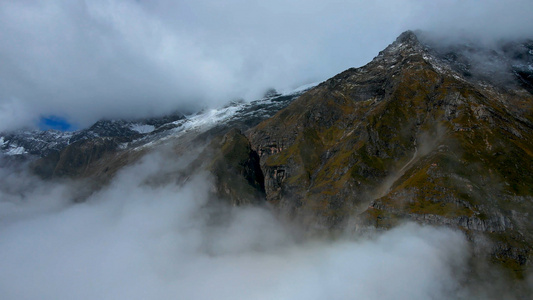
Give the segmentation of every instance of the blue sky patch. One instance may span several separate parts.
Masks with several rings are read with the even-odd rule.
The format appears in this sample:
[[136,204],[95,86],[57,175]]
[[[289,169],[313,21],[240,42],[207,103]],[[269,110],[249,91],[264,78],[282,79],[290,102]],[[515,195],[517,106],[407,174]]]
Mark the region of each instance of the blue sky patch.
[[41,118],[38,125],[40,130],[46,130],[53,129],[61,131],[71,131],[76,129],[64,118],[56,116],[48,116],[46,117],[41,117]]

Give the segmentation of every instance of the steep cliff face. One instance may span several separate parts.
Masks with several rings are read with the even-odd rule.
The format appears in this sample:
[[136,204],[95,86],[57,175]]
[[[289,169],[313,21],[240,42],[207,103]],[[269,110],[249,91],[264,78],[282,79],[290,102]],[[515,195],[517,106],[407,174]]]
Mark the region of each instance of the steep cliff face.
[[342,227],[348,216],[361,215],[359,227],[368,225],[389,227],[404,218],[431,224],[450,225],[471,233],[482,232],[494,240],[494,254],[503,260],[511,258],[520,265],[525,265],[533,244],[531,215],[533,208],[533,96],[518,83],[504,85],[486,81],[480,76],[465,76],[442,54],[421,44],[414,32],[406,32],[364,67],[348,70],[330,79],[303,95],[289,106],[247,133],[253,147],[259,153],[264,174],[267,200],[275,204],[282,211],[312,227],[327,229]]
[[259,164],[259,157],[256,152],[251,149],[251,145],[247,139],[240,131],[233,129],[220,138],[215,138],[201,157],[204,161],[206,158],[210,159],[206,167],[214,177],[216,193],[219,198],[230,201],[233,205],[256,204],[263,202],[265,198],[264,177]]

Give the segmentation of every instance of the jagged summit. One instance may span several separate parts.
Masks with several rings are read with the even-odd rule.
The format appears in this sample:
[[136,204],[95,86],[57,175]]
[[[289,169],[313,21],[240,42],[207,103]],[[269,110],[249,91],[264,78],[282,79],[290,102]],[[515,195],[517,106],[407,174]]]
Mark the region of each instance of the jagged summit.
[[423,50],[424,47],[419,40],[418,36],[414,31],[408,30],[399,35],[393,43],[392,43],[381,52],[379,53],[387,54],[391,54],[400,50],[406,50],[410,51],[417,50]]
[[382,51],[380,51],[378,55],[374,60],[378,60],[385,58],[391,58],[399,56],[404,57],[411,55],[425,53],[427,54],[427,46],[421,43],[417,35],[414,31],[408,30],[399,35],[394,42],[389,45]]
[[418,38],[415,32],[416,31],[408,30],[406,31],[405,31],[398,36],[393,44],[396,43],[405,43],[414,44],[412,45],[419,43]]

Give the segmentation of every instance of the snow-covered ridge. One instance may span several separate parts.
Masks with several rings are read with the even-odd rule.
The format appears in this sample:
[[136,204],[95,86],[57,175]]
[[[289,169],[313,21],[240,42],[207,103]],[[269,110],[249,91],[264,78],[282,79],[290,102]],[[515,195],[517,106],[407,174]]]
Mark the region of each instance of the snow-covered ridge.
[[8,155],[18,155],[22,154],[27,153],[27,152],[24,147],[23,147],[8,143],[9,142],[5,141],[4,137],[0,137],[0,149],[1,149]]
[[233,102],[223,107],[215,108],[205,109],[195,114],[184,116],[184,118],[167,124],[161,127],[173,127],[172,129],[146,136],[121,144],[121,149],[130,149],[139,150],[159,144],[164,143],[170,139],[177,138],[191,132],[197,133],[206,132],[216,127],[233,126],[238,127],[242,123],[248,123],[254,120],[262,120],[272,116],[278,111],[289,104],[293,100],[303,93],[319,84],[319,82],[299,87],[293,90],[271,96],[258,100],[247,103],[239,102]]
[[140,149],[192,131],[197,132],[207,131],[217,126],[237,126],[242,123],[251,124],[271,116],[276,112],[287,105],[299,95],[318,84],[312,83],[292,90],[247,103],[241,102],[233,102],[223,107],[205,109],[195,114],[189,115],[175,114],[158,118],[150,118],[142,120],[129,121],[125,120],[102,120],[85,129],[72,132],[63,132],[55,130],[40,131],[36,130],[25,130],[9,133],[0,133],[0,154],[10,156],[21,155],[39,157],[45,156],[55,151],[59,151],[71,144],[80,141],[107,137],[120,139],[120,149]]
[[288,95],[292,95],[298,93],[302,93],[320,84],[323,81],[316,81],[318,82],[314,82],[307,84],[303,85],[291,90],[286,90],[281,92],[281,95],[287,96]]
[[72,136],[72,132],[62,132],[54,130],[43,131],[33,130],[27,130],[25,131],[20,131],[12,133],[0,133],[0,154],[11,156],[18,155],[27,155],[25,154],[36,155],[41,154],[45,155],[53,151],[64,148],[65,146],[69,144],[69,140]]
[[144,134],[149,133],[155,130],[155,126],[151,125],[143,124],[132,124],[130,127],[130,129],[137,132],[141,134]]

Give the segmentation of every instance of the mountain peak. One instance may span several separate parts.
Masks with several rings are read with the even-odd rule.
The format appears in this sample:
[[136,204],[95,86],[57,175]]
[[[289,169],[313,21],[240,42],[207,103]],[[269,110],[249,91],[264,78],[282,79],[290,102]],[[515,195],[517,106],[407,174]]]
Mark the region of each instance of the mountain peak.
[[395,43],[403,43],[418,44],[419,42],[418,38],[414,31],[410,30],[407,30],[399,35],[396,40]]
[[399,53],[403,53],[407,51],[413,51],[418,52],[425,49],[425,48],[419,40],[417,36],[414,31],[408,30],[399,35],[394,42],[387,47],[383,52],[386,54],[391,55]]
[[376,63],[387,66],[391,66],[403,60],[403,58],[419,54],[428,54],[427,47],[421,43],[417,35],[414,31],[409,30],[402,33],[398,36],[394,42],[389,45],[383,50],[378,55],[370,64]]

